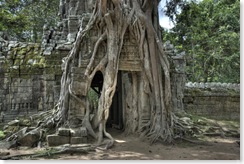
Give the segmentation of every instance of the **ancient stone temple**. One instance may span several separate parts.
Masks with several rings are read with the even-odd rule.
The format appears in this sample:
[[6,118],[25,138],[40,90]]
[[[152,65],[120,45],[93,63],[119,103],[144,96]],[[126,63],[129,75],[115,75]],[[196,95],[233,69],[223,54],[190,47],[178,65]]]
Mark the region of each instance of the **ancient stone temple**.
[[[41,44],[35,43],[24,43],[13,41],[1,41],[0,68],[0,74],[1,78],[0,85],[1,99],[0,107],[3,116],[5,114],[5,121],[9,121],[17,115],[22,115],[45,110],[52,108],[58,100],[60,88],[60,80],[62,73],[62,62],[68,54],[71,49],[80,25],[84,28],[87,22],[88,22],[93,3],[89,1],[69,0],[60,0],[60,21],[56,27],[43,26],[43,38]],[[122,118],[116,118],[121,116],[123,110],[123,106],[126,107],[126,101],[133,100],[127,97],[132,95],[132,86],[128,86],[131,80],[132,74],[135,75],[133,80],[136,81],[137,76],[141,71],[140,57],[138,51],[138,47],[136,46],[135,39],[128,34],[126,36],[124,45],[121,54],[119,68],[118,87],[114,101],[113,108],[118,108],[118,113],[113,113],[115,121],[121,124]],[[75,94],[82,96],[87,96],[87,91],[83,89],[87,84],[83,80],[84,71],[87,66],[88,62],[92,54],[85,54],[86,51],[93,47],[93,42],[97,35],[95,30],[87,37],[92,38],[83,47],[88,48],[81,51],[77,61],[77,67],[72,67],[72,74],[73,80],[72,89],[76,92]],[[184,72],[177,68],[184,66],[184,57],[175,53],[172,45],[166,42],[166,51],[172,60],[172,78],[178,81],[177,85],[184,85]],[[84,115],[84,109],[80,108],[83,103],[77,103],[71,97],[70,104],[70,111],[77,117]],[[91,85],[98,93],[102,86],[103,77],[101,73],[97,72]],[[172,87],[180,99],[174,100],[177,109],[182,109],[182,86]],[[99,54],[94,61],[98,63],[105,53],[105,48],[99,48]],[[123,99],[124,105],[118,103]]]
[[[1,122],[7,122],[21,116],[27,116],[36,113],[52,109],[58,101],[60,92],[60,84],[63,68],[63,64],[72,48],[78,32],[79,28],[84,28],[89,21],[94,4],[92,0],[60,0],[60,9],[59,13],[60,19],[56,27],[50,27],[46,25],[43,28],[43,34],[42,43],[23,43],[12,41],[0,40],[0,98]],[[135,38],[127,31],[125,35],[124,42],[121,52],[119,66],[116,91],[114,95],[107,126],[122,129],[133,120],[142,126],[147,123],[150,118],[150,111],[146,100],[137,104],[131,102],[136,102],[136,98],[142,94],[140,91],[146,89],[139,81],[143,74],[140,54]],[[71,83],[70,88],[73,94],[79,97],[79,102],[75,97],[69,96],[69,110],[68,118],[71,128],[76,128],[80,123],[84,117],[87,106],[87,99],[91,90],[95,93],[95,99],[100,96],[101,91],[103,84],[103,75],[99,70],[95,75],[93,79],[90,83],[86,81],[84,77],[85,71],[89,64],[90,59],[93,57],[91,51],[94,47],[98,36],[98,32],[95,27],[86,38],[88,42],[84,42],[80,51],[71,69]],[[165,50],[171,63],[171,68],[173,107],[175,111],[183,110],[183,94],[185,82],[184,66],[185,64],[183,53],[177,53],[168,41],[165,45]],[[93,61],[98,64],[103,57],[106,51],[106,47],[100,46],[98,49],[98,54]],[[137,117],[129,113],[135,109],[141,114]],[[61,128],[60,133],[70,134],[71,132]],[[53,143],[57,136],[52,136],[48,139]],[[96,105],[91,103],[91,110],[96,110]],[[85,129],[81,129],[80,134],[87,135]],[[68,137],[61,141],[65,143],[70,141]],[[73,143],[80,142],[76,137]],[[139,108],[138,104],[145,105]],[[81,142],[85,141],[82,138]]]
[[[25,43],[0,39],[0,111],[1,113],[0,122],[4,124],[14,119],[9,126],[11,132],[15,127],[11,129],[11,125],[29,126],[28,122],[16,120],[20,117],[31,117],[33,120],[33,114],[40,115],[46,112],[49,116],[60,101],[61,93],[63,88],[68,94],[65,104],[65,108],[68,112],[66,120],[67,124],[61,126],[55,133],[47,136],[48,146],[54,146],[68,143],[73,144],[87,142],[89,130],[83,125],[83,121],[87,119],[93,124],[96,124],[95,119],[98,108],[98,101],[102,94],[103,86],[106,86],[105,75],[102,68],[97,70],[92,67],[99,65],[103,60],[105,55],[109,49],[105,42],[99,41],[103,36],[98,28],[99,24],[91,29],[83,36],[84,42],[77,42],[80,30],[78,29],[86,29],[88,23],[92,16],[94,0],[60,0],[59,12],[60,20],[54,28],[47,25],[43,26],[43,37],[41,43]],[[153,83],[149,83],[148,77],[145,72],[145,63],[150,59],[143,56],[138,45],[138,40],[129,29],[126,29],[121,50],[119,52],[118,73],[116,76],[116,89],[112,98],[112,105],[110,106],[108,119],[106,123],[106,127],[119,129],[130,133],[141,132],[150,126],[149,122],[156,113],[154,109],[156,105],[150,105],[150,101],[153,102],[153,97],[149,95]],[[234,112],[230,118],[238,118],[239,111],[239,85],[234,85],[227,91],[222,89],[221,85],[214,86],[205,84],[187,83],[185,91],[185,53],[178,53],[170,42],[165,42],[163,48],[170,64],[170,92],[164,88],[163,92],[171,93],[172,101],[171,100],[174,113],[182,111],[185,109],[193,113],[204,114],[207,110],[212,115],[220,116],[211,108],[215,108],[219,110],[224,109],[223,116],[229,113],[228,109],[234,106]],[[61,86],[62,80],[69,57],[77,43],[80,43],[79,48],[73,59],[69,64],[67,88]],[[24,146],[31,146],[37,141],[29,142],[25,142],[22,138],[22,144],[30,143]],[[87,70],[93,73],[90,74],[91,79],[87,78]],[[166,78],[160,77],[163,84],[166,84]],[[47,122],[47,126],[52,126],[51,122]],[[233,97],[233,90],[238,92]],[[233,85],[225,84],[224,87]],[[28,132],[23,128],[28,137]],[[221,92],[215,89],[220,88]],[[210,92],[215,91],[214,95]],[[97,46],[98,41],[100,45]],[[95,53],[92,52],[97,49]],[[204,109],[200,111],[199,108]]]

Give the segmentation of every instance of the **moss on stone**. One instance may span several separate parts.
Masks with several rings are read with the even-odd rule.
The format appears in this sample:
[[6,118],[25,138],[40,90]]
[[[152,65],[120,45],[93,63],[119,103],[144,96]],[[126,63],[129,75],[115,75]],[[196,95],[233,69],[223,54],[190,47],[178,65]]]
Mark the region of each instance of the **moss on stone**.
[[2,64],[2,68],[4,68],[4,72],[9,72],[9,76],[12,77],[19,77],[28,79],[29,78],[34,74],[40,74],[40,75],[44,73],[51,74],[57,74],[61,75],[62,73],[61,66],[62,62],[62,58],[61,51],[53,51],[51,55],[49,56],[43,56],[43,50],[41,49],[41,45],[38,43],[22,43],[24,44],[20,44],[16,47],[12,47],[8,53],[8,55],[3,65]]
[[23,49],[22,47],[19,51],[18,49],[18,55],[24,56],[26,54],[27,50],[25,47]]
[[196,88],[193,89],[188,89],[187,88],[186,93],[192,96],[200,95],[204,93],[200,90],[202,89]]

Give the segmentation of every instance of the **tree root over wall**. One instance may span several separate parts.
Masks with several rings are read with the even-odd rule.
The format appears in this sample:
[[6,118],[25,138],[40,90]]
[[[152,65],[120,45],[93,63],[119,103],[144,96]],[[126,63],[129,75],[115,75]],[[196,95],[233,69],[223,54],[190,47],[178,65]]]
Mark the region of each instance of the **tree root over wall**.
[[[173,138],[173,129],[171,94],[169,69],[169,63],[163,49],[162,42],[158,36],[157,5],[158,1],[135,1],[131,0],[127,1],[113,0],[96,1],[96,5],[90,20],[85,29],[80,29],[77,36],[74,46],[64,63],[62,80],[61,81],[61,87],[60,100],[58,105],[59,111],[56,117],[60,125],[67,121],[68,115],[69,96],[73,97],[78,100],[80,97],[75,95],[70,86],[72,83],[71,72],[71,67],[74,66],[73,62],[79,53],[83,42],[90,31],[96,28],[98,32],[97,40],[94,45],[91,52],[92,56],[85,71],[85,77],[87,84],[91,84],[92,79],[97,71],[101,71],[103,73],[104,81],[98,104],[98,108],[95,119],[97,124],[92,127],[87,118],[85,118],[86,122],[84,124],[88,130],[98,141],[98,145],[102,143],[104,136],[110,139],[107,148],[112,146],[114,141],[113,137],[106,131],[106,123],[109,115],[109,111],[116,88],[120,56],[122,47],[124,43],[124,37],[127,30],[136,39],[139,49],[144,75],[144,85],[148,85],[149,89],[146,93],[148,97],[152,97],[150,102],[151,119],[148,124],[149,124],[147,133],[143,133],[153,142],[154,142],[160,139],[166,142],[171,142]],[[94,62],[98,52],[98,48],[104,44],[106,45],[106,53],[97,65]],[[99,133],[94,136],[96,127]],[[88,117],[89,113],[85,115]]]
[[[140,78],[133,78],[134,83],[140,80],[141,89],[140,96],[137,100],[133,101],[130,105],[135,107],[137,103],[141,103],[143,107],[146,107],[150,114],[150,119],[145,125],[134,124],[127,123],[125,128],[132,132],[139,132],[141,136],[149,138],[152,143],[157,141],[172,142],[175,138],[180,137],[196,128],[189,121],[181,119],[174,114],[172,110],[172,102],[170,72],[170,66],[166,55],[163,50],[163,45],[160,36],[159,26],[157,15],[157,9],[158,1],[140,0],[128,0],[124,1],[116,0],[97,0],[91,17],[85,28],[81,26],[69,55],[64,59],[63,68],[63,74],[61,80],[61,88],[59,101],[55,108],[47,112],[42,113],[35,129],[30,132],[36,134],[39,140],[43,139],[46,133],[49,133],[61,126],[65,125],[69,126],[69,101],[72,97],[86,107],[86,113],[82,125],[87,128],[88,133],[97,140],[97,145],[102,144],[105,136],[110,139],[105,148],[107,149],[113,146],[114,139],[106,130],[106,123],[109,115],[109,111],[116,88],[121,50],[124,43],[124,38],[126,31],[136,39],[142,67],[142,73]],[[76,62],[82,47],[89,37],[89,33],[96,28],[97,36],[93,46],[90,50],[91,57],[85,71],[84,79],[87,85],[86,91],[90,88],[91,82],[97,71],[101,71],[104,78],[104,82],[98,104],[98,108],[95,116],[91,123],[88,101],[84,103],[81,98],[71,87],[72,84],[71,67],[77,67]],[[98,64],[94,61],[101,47],[105,48],[106,52]],[[22,130],[22,133],[17,133],[7,138],[7,141],[17,140],[27,132]],[[141,113],[135,110],[133,115],[138,117]],[[136,90],[137,86],[133,86],[133,90]],[[143,104],[144,100],[147,100],[147,104]],[[99,131],[96,133],[96,128]]]

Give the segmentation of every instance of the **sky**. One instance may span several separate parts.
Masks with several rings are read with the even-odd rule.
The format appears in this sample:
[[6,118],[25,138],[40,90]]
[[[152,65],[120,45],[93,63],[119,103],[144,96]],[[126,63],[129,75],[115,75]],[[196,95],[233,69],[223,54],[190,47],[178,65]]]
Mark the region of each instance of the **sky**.
[[173,22],[172,22],[168,16],[167,17],[163,11],[166,10],[166,0],[161,0],[158,6],[159,22],[160,26],[164,28],[165,29],[169,30],[173,28],[174,26]]

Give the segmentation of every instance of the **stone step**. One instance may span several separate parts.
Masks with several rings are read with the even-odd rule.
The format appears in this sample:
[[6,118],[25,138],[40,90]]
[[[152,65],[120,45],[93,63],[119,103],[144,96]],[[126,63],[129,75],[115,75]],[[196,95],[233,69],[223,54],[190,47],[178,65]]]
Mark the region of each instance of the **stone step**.
[[52,135],[48,135],[47,137],[47,141],[49,146],[57,146],[67,144],[82,144],[87,143],[87,131],[85,127],[81,127],[79,128],[59,128],[58,130],[58,134]]

